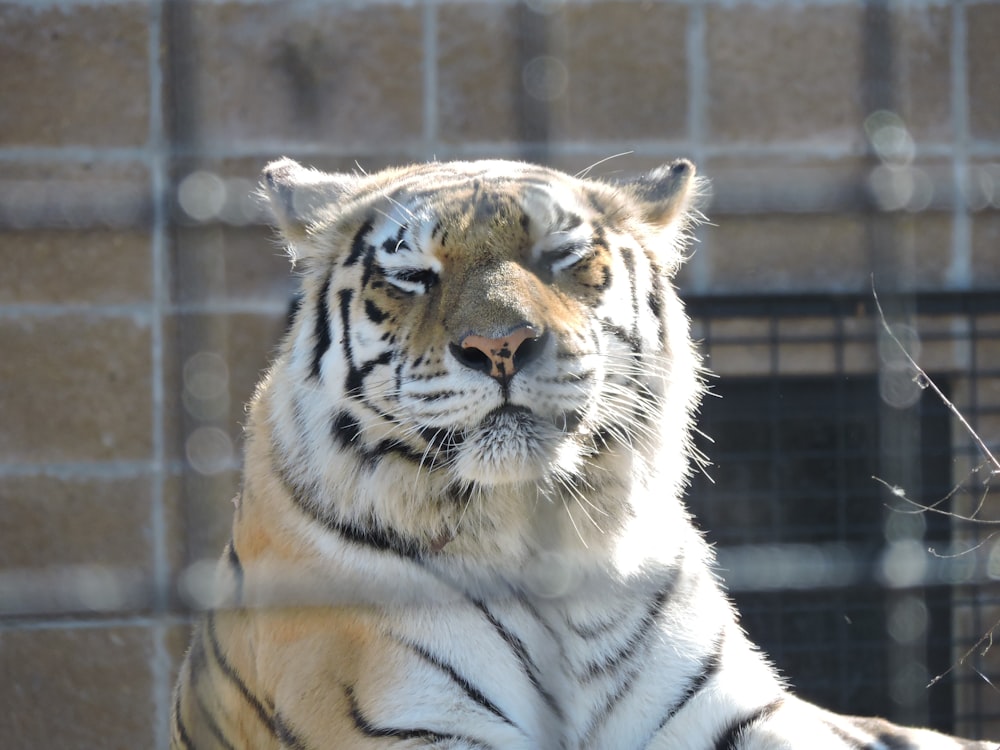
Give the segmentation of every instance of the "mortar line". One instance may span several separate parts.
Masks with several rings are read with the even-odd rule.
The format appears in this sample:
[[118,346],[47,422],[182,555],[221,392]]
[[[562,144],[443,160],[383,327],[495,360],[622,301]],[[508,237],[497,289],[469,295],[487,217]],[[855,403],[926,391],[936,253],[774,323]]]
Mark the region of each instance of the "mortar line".
[[437,144],[439,121],[437,106],[438,92],[438,47],[437,7],[432,3],[424,2],[422,15],[423,49],[423,135],[424,141],[422,159],[426,160],[435,157]]
[[[266,139],[213,145],[208,149],[201,147],[180,147],[173,151],[179,157],[209,156],[217,160],[259,157],[281,152],[298,158],[372,156],[382,152],[368,145],[340,146],[316,142],[290,142]],[[703,140],[699,145],[703,157],[775,156],[789,163],[804,158],[835,160],[866,155],[865,149],[847,144],[818,144],[810,141],[754,144],[731,143],[709,144]],[[75,162],[102,162],[149,161],[155,157],[149,147],[130,149],[70,147],[34,148],[0,147],[0,163]],[[592,140],[573,142],[555,142],[551,144],[554,153],[568,155],[601,156],[612,150],[631,150],[640,155],[674,154],[691,143],[689,138],[684,139]],[[518,145],[508,142],[469,141],[447,145],[447,151],[455,153],[515,153]],[[954,139],[946,141],[917,143],[917,159],[951,156],[954,146]],[[966,148],[970,154],[987,158],[1000,157],[1000,141],[968,138]],[[426,148],[427,138],[423,133],[419,140],[399,143],[399,152],[418,159]],[[703,15],[703,6],[693,6],[692,15]],[[434,128],[440,127],[435,106],[432,116]],[[441,147],[435,130],[434,141],[436,147]],[[430,126],[426,121],[423,126],[426,133]],[[704,91],[696,94],[704,99]]]
[[[93,461],[0,463],[0,478],[35,477],[46,477],[70,480],[80,480],[97,479],[108,480],[149,477],[154,473],[154,461],[130,460],[113,460],[109,461],[95,460]],[[168,474],[181,472],[186,466],[183,459],[171,459],[164,462],[164,471]],[[221,465],[219,471],[238,471],[241,467],[240,460],[234,458],[231,463]]]
[[[686,33],[688,104],[687,120],[688,152],[699,170],[704,169],[708,155],[704,140],[704,136],[707,125],[707,97],[708,63],[706,53],[706,21],[704,4],[699,3],[689,6]],[[711,286],[711,268],[708,256],[711,249],[707,242],[693,248],[688,261],[692,292],[702,293]]]
[[952,28],[951,55],[951,102],[954,145],[952,160],[955,199],[952,213],[951,262],[945,277],[947,286],[952,289],[967,289],[971,284],[971,218],[968,211],[965,194],[968,188],[969,110],[967,63],[967,26],[964,0],[956,0],[951,9]]
[[151,673],[154,710],[154,741],[157,748],[167,750],[169,741],[170,705],[170,657],[166,642],[167,632],[166,616],[170,581],[164,489],[166,479],[164,341],[164,314],[169,302],[167,270],[167,196],[169,181],[169,157],[163,101],[166,91],[161,55],[164,27],[164,0],[158,0],[150,5],[149,26],[149,97],[150,105],[149,138],[149,166],[151,185],[152,220],[151,235],[152,298],[151,391],[153,464],[151,494],[151,550],[153,575],[157,585],[153,601]]

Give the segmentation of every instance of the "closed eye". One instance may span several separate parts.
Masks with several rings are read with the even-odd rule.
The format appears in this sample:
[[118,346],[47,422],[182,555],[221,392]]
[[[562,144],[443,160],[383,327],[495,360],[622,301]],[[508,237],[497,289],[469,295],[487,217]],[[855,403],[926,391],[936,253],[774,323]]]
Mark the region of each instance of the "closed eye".
[[593,246],[589,243],[572,243],[541,253],[539,260],[555,274],[573,266],[593,253]]
[[404,292],[415,294],[425,294],[439,279],[438,274],[430,268],[394,268],[390,269],[383,269],[384,276],[389,283]]

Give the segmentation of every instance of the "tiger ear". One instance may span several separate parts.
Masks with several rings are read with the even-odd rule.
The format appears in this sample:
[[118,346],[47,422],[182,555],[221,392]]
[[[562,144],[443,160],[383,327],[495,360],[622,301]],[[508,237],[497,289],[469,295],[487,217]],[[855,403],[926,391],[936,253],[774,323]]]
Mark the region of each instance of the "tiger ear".
[[697,211],[696,201],[701,195],[703,181],[697,178],[694,164],[686,159],[681,159],[656,169],[629,182],[624,185],[626,192],[639,207],[641,219],[654,226],[665,227],[679,221],[686,223],[692,219],[690,214]]
[[260,193],[269,207],[278,227],[286,239],[293,245],[306,239],[312,227],[354,191],[358,180],[354,175],[340,173],[332,174],[305,167],[289,158],[283,158],[268,164],[263,170]]

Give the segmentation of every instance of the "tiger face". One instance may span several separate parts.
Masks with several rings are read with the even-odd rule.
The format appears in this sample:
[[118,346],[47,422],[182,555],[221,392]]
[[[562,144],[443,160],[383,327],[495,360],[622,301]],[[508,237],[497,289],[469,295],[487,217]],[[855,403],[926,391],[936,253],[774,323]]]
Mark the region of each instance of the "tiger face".
[[[680,262],[697,186],[692,164],[682,160],[633,182],[612,185],[515,162],[434,163],[362,176],[325,174],[283,159],[266,168],[263,189],[285,239],[304,274],[304,308],[314,313],[296,320],[278,366],[284,373],[283,385],[271,388],[286,419],[276,418],[276,438],[289,466],[314,468],[300,483],[335,488],[363,516],[366,503],[374,514],[417,526],[452,525],[456,520],[415,520],[439,495],[460,499],[489,492],[495,518],[502,516],[505,498],[513,515],[526,512],[510,498],[565,495],[607,517],[615,493],[603,492],[592,502],[582,490],[631,478],[667,446],[677,465],[668,473],[678,485],[687,471],[687,429],[699,390],[686,319],[669,281]],[[367,477],[352,488],[345,477]],[[388,509],[388,494],[400,500]],[[282,424],[297,426],[282,435]]]
[[316,277],[322,321],[298,329],[300,364],[332,400],[349,400],[356,407],[338,428],[344,440],[382,452],[400,452],[430,471],[444,471],[455,483],[487,485],[537,481],[549,475],[575,476],[584,461],[612,442],[632,444],[641,439],[665,386],[648,372],[663,373],[656,361],[668,347],[664,303],[668,276],[677,265],[693,182],[693,166],[682,160],[635,185],[613,187],[522,164],[502,162],[432,164],[365,177],[323,175],[285,160],[269,166],[265,183],[281,225],[308,274]]

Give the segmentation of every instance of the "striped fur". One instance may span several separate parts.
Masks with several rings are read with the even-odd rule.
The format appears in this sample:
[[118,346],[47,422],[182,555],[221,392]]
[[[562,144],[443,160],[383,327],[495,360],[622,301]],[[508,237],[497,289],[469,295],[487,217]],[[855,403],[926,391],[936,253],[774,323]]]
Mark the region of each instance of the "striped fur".
[[821,748],[987,747],[879,722],[834,716],[791,696],[764,657],[747,641],[712,572],[712,555],[680,501],[695,454],[689,436],[702,389],[700,366],[671,277],[681,262],[698,190],[693,165],[682,160],[632,182],[610,185],[510,161],[430,164],[360,176],[323,174],[283,159],[266,169],[263,191],[302,274],[302,301],[278,356],[254,397],[249,416],[244,481],[229,545],[220,563],[217,605],[198,623],[176,689],[172,744],[174,750],[380,748],[583,750]]

